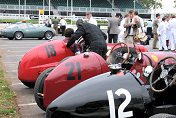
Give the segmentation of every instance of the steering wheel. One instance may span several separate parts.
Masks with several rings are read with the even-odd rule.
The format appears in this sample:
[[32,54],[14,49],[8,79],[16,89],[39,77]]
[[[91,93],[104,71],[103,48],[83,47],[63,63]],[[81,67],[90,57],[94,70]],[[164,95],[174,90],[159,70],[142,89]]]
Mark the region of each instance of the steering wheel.
[[[118,59],[116,58],[121,58],[123,60],[121,64],[124,64],[128,58],[129,56],[130,51],[128,45],[126,43],[122,42],[118,43],[115,45],[114,46],[111,50],[108,57],[108,61],[110,65],[114,65],[111,63],[110,56],[111,54],[114,50],[116,46],[120,45],[122,47],[120,51],[117,53],[115,61],[116,60]],[[127,48],[127,54],[125,60],[123,57],[122,53],[123,47],[125,47]],[[122,45],[123,43],[123,46]]]
[[[166,57],[159,61],[157,64],[154,68],[153,72],[151,74],[150,79],[150,83],[151,89],[155,92],[164,92],[166,89],[174,84],[176,80],[176,76],[174,77],[172,77],[168,75],[171,70],[176,66],[176,64],[175,64],[168,69],[166,67],[165,60],[169,59],[173,59],[175,62],[176,60],[174,57],[170,56],[167,56],[169,57]],[[161,81],[159,80],[164,80],[166,87],[162,89],[157,89],[153,86],[159,81]],[[158,69],[159,65],[161,65],[161,72],[159,77],[153,82],[153,78],[155,77],[153,77],[156,70]],[[168,80],[171,80],[171,82],[168,82]]]

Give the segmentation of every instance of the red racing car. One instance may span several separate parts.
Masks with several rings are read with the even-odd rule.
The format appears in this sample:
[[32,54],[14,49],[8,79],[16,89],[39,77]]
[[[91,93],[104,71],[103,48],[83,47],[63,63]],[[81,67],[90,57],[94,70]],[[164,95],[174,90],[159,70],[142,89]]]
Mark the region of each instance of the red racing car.
[[[18,77],[21,82],[25,85],[31,88],[33,88],[38,77],[42,72],[48,68],[53,67],[54,67],[60,63],[60,61],[67,57],[76,55],[70,50],[72,49],[68,48],[67,48],[65,43],[61,40],[57,40],[55,41],[51,41],[40,45],[36,47],[31,49],[30,51],[25,54],[19,64],[18,71]],[[139,45],[137,47],[136,45],[138,52],[140,48],[141,50],[141,51],[145,52],[147,51],[146,47]],[[83,45],[82,47],[83,41],[81,40],[77,42],[77,43],[81,49],[85,46]],[[108,44],[108,48],[112,48],[111,47],[116,44]],[[133,47],[133,45],[130,46]]]
[[[133,73],[145,83],[148,83],[148,79],[151,72],[152,72],[153,68],[157,63],[159,61],[164,57],[167,56],[176,56],[175,52],[167,52],[163,54],[163,52],[137,52],[135,47],[129,47],[124,43],[119,43],[121,44],[117,44],[111,49],[109,58],[106,61],[101,57],[97,54],[90,52],[89,54],[85,53],[70,58],[64,61],[56,67],[54,68],[50,68],[46,70],[41,74],[37,80],[34,90],[34,94],[36,101],[38,105],[41,109],[45,110],[50,103],[59,96],[79,83],[97,75],[110,71],[108,64],[110,65],[115,64],[119,64],[120,63],[124,69],[124,73],[125,72],[131,71]],[[123,73],[117,73],[122,76],[125,74]],[[119,46],[121,45],[122,47]]]

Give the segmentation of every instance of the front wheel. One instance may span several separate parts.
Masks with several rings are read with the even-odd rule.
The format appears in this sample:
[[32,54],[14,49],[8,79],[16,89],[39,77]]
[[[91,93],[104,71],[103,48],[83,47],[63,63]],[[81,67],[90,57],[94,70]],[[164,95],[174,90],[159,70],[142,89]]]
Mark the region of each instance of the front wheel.
[[53,33],[49,31],[48,30],[45,34],[45,39],[47,40],[51,40],[53,36]]
[[17,32],[14,34],[14,38],[17,40],[22,40],[23,37],[23,33],[21,32]]
[[176,118],[176,116],[174,115],[167,114],[161,113],[162,114],[157,114],[150,117],[151,118]]
[[46,110],[46,106],[45,108],[43,101],[43,97],[42,94],[44,94],[44,82],[47,77],[49,74],[55,67],[50,67],[52,68],[49,68],[42,72],[38,78],[37,78],[34,89],[34,94],[35,100],[37,104],[41,109],[45,111]]
[[42,40],[44,38],[38,38],[38,40]]

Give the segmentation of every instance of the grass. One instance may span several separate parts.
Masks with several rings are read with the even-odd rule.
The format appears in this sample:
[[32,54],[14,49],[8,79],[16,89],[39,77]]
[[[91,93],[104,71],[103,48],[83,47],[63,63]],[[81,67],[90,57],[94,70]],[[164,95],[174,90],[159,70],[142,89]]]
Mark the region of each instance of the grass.
[[18,114],[17,116],[17,112],[16,101],[15,103],[16,96],[13,91],[12,91],[9,89],[7,81],[3,78],[5,78],[4,76],[4,72],[1,65],[0,66],[0,118],[19,118]]

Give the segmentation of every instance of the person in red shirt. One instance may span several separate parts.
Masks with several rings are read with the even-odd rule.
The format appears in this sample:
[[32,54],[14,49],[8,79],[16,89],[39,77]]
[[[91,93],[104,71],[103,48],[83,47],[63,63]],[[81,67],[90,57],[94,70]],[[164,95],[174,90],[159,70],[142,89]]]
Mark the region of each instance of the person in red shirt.
[[[70,39],[71,37],[74,32],[75,31],[71,28],[67,28],[65,31],[65,32],[64,36],[65,34],[65,39],[63,40],[66,44]],[[74,43],[75,44],[73,44],[69,47],[72,51],[74,53],[80,52],[79,51],[78,45]]]

